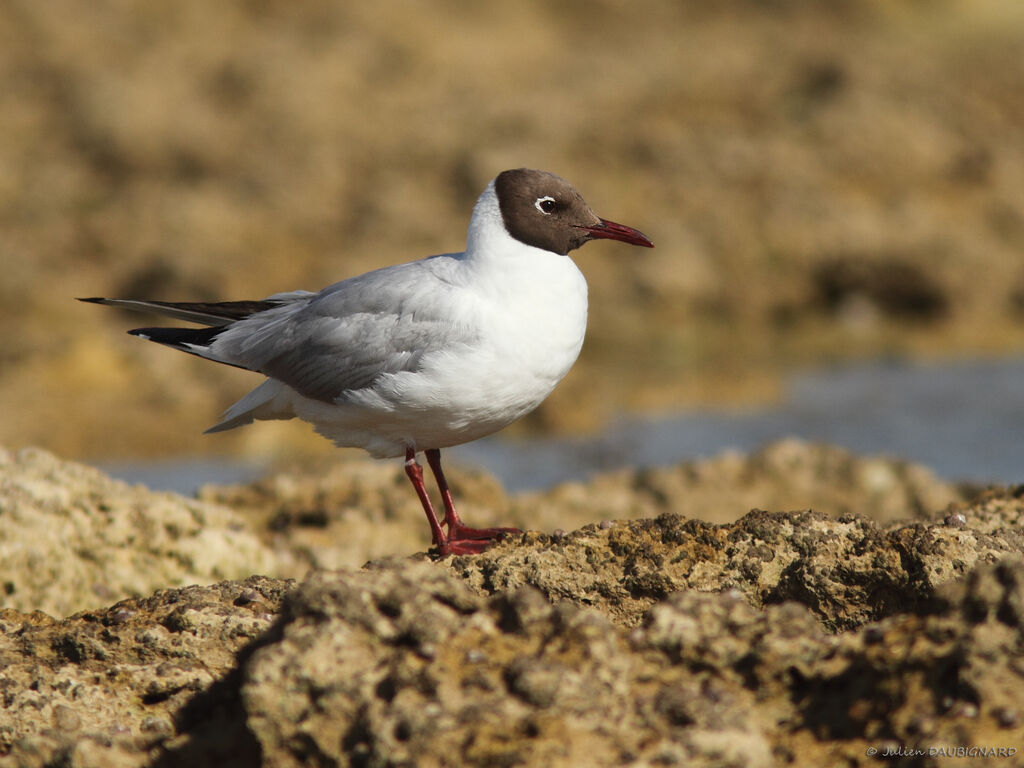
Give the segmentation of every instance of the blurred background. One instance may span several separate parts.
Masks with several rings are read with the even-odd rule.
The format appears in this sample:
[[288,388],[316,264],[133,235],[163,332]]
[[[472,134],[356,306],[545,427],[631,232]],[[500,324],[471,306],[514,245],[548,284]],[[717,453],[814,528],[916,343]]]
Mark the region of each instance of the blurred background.
[[[548,401],[504,440],[463,449],[464,461],[496,456],[519,473],[510,484],[529,488],[552,458],[530,465],[521,446],[555,446],[582,468],[676,458],[798,433],[849,443],[856,449],[914,453],[900,442],[955,450],[948,466],[925,455],[945,474],[1012,479],[1024,455],[1024,7],[1018,0],[952,0],[929,2],[767,0],[375,3],[159,0],[5,0],[0,21],[0,445],[35,445],[93,463],[228,456],[261,462],[336,451],[303,423],[262,424],[215,437],[200,434],[260,377],[175,353],[123,334],[153,319],[76,303],[76,295],[198,301],[255,298],[294,288],[314,289],[373,268],[462,247],[472,203],[491,177],[508,167],[535,166],[569,178],[601,215],[643,230],[658,244],[652,252],[595,242],[574,255],[591,286],[591,327],[580,361]],[[929,432],[955,414],[959,431]]]

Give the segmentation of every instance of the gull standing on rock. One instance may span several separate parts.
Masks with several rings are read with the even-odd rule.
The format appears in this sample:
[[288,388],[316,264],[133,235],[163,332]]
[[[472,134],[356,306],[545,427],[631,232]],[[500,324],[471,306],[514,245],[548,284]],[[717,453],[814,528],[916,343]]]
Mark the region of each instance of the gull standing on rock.
[[[528,169],[506,170],[490,182],[473,207],[465,252],[440,255],[372,271],[334,284],[318,292],[293,291],[254,301],[184,303],[95,298],[81,300],[152,312],[207,326],[202,328],[138,328],[128,333],[212,360],[263,374],[268,378],[225,412],[224,419],[207,432],[225,431],[261,419],[302,418],[339,446],[363,448],[376,458],[405,456],[405,468],[426,513],[440,555],[479,553],[512,528],[473,529],[461,523],[440,464],[440,449],[490,435],[535,409],[567,373],[581,350],[587,319],[587,284],[568,253],[592,239],[604,238],[651,248],[654,244],[638,230],[599,218],[570,184],[554,174]],[[446,515],[439,521],[428,496],[416,454],[423,451],[440,489]]]

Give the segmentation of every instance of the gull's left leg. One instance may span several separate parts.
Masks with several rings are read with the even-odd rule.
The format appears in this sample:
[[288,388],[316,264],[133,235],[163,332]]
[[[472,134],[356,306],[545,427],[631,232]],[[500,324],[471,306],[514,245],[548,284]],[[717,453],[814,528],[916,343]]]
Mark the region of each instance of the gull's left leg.
[[426,515],[432,532],[433,543],[444,553],[444,547],[448,544],[448,539],[445,535],[435,513],[424,484],[422,469],[415,457],[415,450],[411,447],[407,447],[406,458],[404,466],[406,473],[412,483]]
[[452,495],[441,467],[440,454],[439,449],[428,449],[424,452],[440,490],[445,510],[445,517],[440,523],[448,528],[448,545],[458,545],[462,548],[467,548],[475,545],[480,547],[475,551],[481,551],[501,537],[507,534],[520,533],[519,529],[505,527],[477,529],[464,525],[456,511]]

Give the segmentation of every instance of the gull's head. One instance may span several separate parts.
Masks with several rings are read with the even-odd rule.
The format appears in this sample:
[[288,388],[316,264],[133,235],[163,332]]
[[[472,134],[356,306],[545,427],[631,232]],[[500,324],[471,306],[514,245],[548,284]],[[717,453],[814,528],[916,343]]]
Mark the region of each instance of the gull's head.
[[551,173],[529,169],[515,169],[502,172],[493,180],[478,203],[477,212],[494,217],[500,214],[501,221],[508,235],[521,243],[563,255],[591,240],[600,238],[616,240],[644,247],[653,247],[653,243],[638,230],[603,219],[596,215],[577,190],[565,180]]
[[495,191],[505,228],[511,236],[521,243],[563,255],[589,241],[598,239],[615,240],[647,248],[655,247],[642,233],[634,228],[603,219],[595,213],[572,184],[556,174],[522,168],[498,174],[494,182]]

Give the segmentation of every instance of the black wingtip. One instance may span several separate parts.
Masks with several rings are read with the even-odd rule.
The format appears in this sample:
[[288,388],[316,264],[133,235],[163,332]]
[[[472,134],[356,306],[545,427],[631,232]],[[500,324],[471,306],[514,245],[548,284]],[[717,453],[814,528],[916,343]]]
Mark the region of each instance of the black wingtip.
[[107,301],[107,299],[100,297],[76,297],[76,300],[83,302],[92,303],[103,303]]
[[187,351],[198,353],[195,349],[208,346],[223,329],[219,327],[205,328],[148,327],[147,327],[128,330],[128,334]]
[[146,327],[129,330],[128,334],[154,342],[216,362],[247,370],[253,370],[241,365],[216,358],[207,356],[209,346],[219,333],[223,332],[223,327],[193,328],[155,327]]

